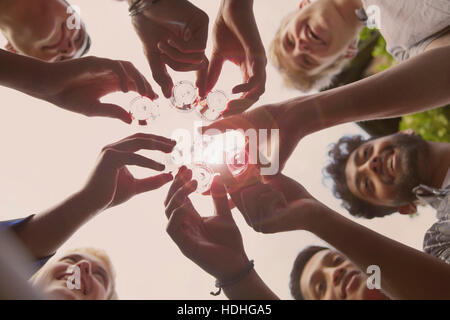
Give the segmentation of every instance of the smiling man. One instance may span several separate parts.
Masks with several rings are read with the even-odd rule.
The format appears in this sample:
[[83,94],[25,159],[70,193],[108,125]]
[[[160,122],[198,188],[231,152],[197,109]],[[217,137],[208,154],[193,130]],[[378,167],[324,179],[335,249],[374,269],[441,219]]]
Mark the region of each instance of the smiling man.
[[21,0],[5,0],[0,2],[0,30],[8,41],[6,48],[7,50],[28,56],[51,62],[77,58],[81,57],[89,50],[90,44],[90,38],[87,33],[84,23],[79,20],[79,28],[75,27],[71,28],[69,23],[74,16],[74,10],[69,10],[70,4],[63,0],[37,0],[33,1]]
[[427,232],[424,243],[424,250],[450,263],[450,204],[450,144],[426,141],[412,131],[405,131],[377,139],[363,140],[362,136],[343,137],[329,150],[330,162],[324,171],[328,176],[334,180],[333,192],[336,197],[342,200],[342,204],[353,216],[369,218],[380,217],[397,212],[404,214],[415,214],[418,204],[429,204],[437,210],[438,221]]
[[375,288],[369,289],[367,285],[367,275],[363,272],[352,262],[342,254],[329,248],[320,246],[309,246],[299,253],[293,265],[290,278],[290,291],[294,299],[299,300],[379,300],[390,299],[380,290]]

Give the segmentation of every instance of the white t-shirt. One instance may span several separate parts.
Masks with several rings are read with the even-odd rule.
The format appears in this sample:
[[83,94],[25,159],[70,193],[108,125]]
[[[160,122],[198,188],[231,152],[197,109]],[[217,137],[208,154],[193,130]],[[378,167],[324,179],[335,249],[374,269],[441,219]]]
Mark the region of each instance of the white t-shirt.
[[387,44],[387,50],[397,61],[403,61],[419,54],[422,53],[429,43],[450,29],[450,0],[362,0],[364,9],[370,21],[375,21],[377,27],[385,39]]

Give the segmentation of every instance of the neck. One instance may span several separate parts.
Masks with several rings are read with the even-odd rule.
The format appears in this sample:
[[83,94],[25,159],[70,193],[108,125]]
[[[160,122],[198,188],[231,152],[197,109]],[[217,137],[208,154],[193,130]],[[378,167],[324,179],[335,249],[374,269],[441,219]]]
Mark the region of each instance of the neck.
[[426,159],[423,159],[424,168],[423,171],[427,173],[425,178],[426,184],[432,187],[436,188],[440,188],[442,185],[450,167],[450,143],[428,142],[429,150],[428,154],[426,155]]
[[361,23],[358,19],[354,11],[363,7],[362,1],[360,0],[331,0],[334,4],[337,10],[340,14],[342,16],[343,20],[347,22],[353,26],[357,28],[362,28],[362,24]]
[[0,0],[0,29],[6,31],[13,28],[17,25],[18,21],[22,20],[20,17],[22,16],[34,1],[27,2],[23,0]]

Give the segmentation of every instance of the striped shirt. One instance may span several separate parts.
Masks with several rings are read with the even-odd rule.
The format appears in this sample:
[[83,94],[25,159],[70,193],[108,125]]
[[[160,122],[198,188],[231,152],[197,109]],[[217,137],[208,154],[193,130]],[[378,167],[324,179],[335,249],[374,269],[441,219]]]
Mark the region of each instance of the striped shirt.
[[424,185],[420,185],[413,190],[417,197],[419,199],[430,205],[437,210],[437,220],[426,233],[424,238],[423,247],[424,251],[450,264],[450,170],[448,170],[446,177],[442,186],[440,189],[436,188],[432,188]]

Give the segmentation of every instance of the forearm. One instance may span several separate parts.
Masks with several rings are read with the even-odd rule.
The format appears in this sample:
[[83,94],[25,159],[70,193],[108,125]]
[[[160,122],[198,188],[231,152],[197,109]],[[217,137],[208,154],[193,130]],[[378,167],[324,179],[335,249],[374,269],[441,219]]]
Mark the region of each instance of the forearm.
[[231,300],[275,300],[279,299],[264,282],[259,276],[255,270],[253,269],[247,276],[237,283],[231,286],[224,287],[223,290],[226,296]]
[[16,231],[17,236],[34,257],[39,258],[45,257],[52,254],[66,241],[86,222],[98,212],[89,205],[82,193],[76,193],[55,207],[44,212],[37,214],[24,224],[19,226]]
[[38,84],[43,82],[43,77],[49,74],[43,72],[47,63],[36,59],[12,53],[0,49],[0,85],[21,91],[28,94],[33,94],[36,90],[34,89]]
[[429,109],[450,104],[450,46],[431,50],[387,70],[362,80],[344,86],[307,97],[301,97],[290,102],[295,112],[297,119],[302,119],[306,118],[310,120],[304,123],[307,128],[306,134],[337,125],[350,122],[392,117],[419,112]]
[[381,271],[381,289],[390,297],[396,299],[450,299],[450,266],[438,259],[388,238],[347,219],[328,208],[315,212],[310,218],[306,229],[330,244],[345,255],[365,273],[369,265],[378,265]]

